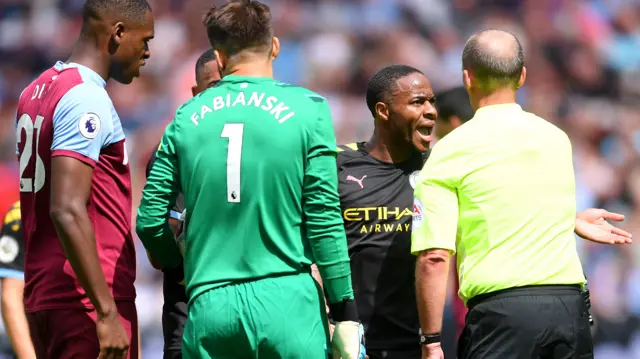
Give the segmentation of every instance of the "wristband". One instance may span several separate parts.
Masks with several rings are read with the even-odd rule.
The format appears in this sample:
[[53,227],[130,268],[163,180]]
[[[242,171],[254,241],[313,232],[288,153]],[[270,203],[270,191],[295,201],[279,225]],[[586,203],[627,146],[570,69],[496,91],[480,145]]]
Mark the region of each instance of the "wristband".
[[184,220],[181,217],[181,212],[178,212],[174,210],[170,210],[169,214],[169,218],[170,218],[181,221]]
[[420,341],[421,345],[426,345],[436,343],[440,343],[441,341],[441,335],[440,333],[428,334],[424,334],[420,328],[419,332],[420,336]]
[[356,303],[353,299],[349,299],[338,303],[329,303],[330,312],[332,317],[336,322],[349,321],[359,322],[359,318]]

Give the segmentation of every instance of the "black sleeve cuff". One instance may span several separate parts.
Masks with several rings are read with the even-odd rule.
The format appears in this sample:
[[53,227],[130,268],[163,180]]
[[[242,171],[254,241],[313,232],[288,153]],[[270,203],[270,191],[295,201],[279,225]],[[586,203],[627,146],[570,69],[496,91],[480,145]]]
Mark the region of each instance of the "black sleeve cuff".
[[359,322],[359,318],[356,303],[354,300],[348,300],[338,303],[329,303],[330,310],[332,319],[337,322],[350,321]]

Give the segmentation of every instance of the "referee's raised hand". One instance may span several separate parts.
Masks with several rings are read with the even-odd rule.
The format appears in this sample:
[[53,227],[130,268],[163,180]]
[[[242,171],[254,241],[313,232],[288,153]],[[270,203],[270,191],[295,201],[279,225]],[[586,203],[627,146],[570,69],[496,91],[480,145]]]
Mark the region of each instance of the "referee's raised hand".
[[612,225],[607,221],[614,221],[619,222],[624,220],[625,216],[621,214],[611,212],[601,209],[590,208],[577,214],[576,219],[575,232],[581,237],[590,241],[603,244],[626,244],[632,242],[632,234]]

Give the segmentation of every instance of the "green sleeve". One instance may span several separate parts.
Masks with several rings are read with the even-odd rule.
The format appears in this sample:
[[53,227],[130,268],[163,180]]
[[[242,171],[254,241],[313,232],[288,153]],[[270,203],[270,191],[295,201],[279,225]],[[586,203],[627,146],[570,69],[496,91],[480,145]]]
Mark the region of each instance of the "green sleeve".
[[310,133],[308,145],[304,179],[303,198],[303,209],[305,217],[307,236],[330,303],[336,303],[353,298],[353,293],[347,243],[340,207],[338,191],[338,180],[336,164],[336,145],[332,121],[328,105],[325,100],[319,104],[318,120]]
[[168,222],[168,215],[179,193],[179,180],[178,165],[175,146],[176,132],[176,121],[174,120],[168,126],[156,153],[156,159],[149,174],[146,184],[143,190],[141,202],[138,210],[136,224],[136,231],[144,246],[154,259],[164,266],[171,268],[180,265],[182,258],[178,247],[175,241],[174,234]]

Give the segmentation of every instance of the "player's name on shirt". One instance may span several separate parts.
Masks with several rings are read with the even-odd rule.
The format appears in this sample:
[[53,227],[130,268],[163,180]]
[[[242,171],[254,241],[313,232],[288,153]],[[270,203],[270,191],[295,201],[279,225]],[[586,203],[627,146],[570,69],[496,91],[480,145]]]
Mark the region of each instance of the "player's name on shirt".
[[269,113],[276,120],[281,124],[292,118],[295,114],[285,103],[279,100],[276,96],[268,95],[263,92],[256,92],[246,93],[241,91],[236,94],[227,93],[225,96],[213,96],[211,105],[203,104],[199,111],[193,112],[190,118],[195,126],[199,126],[199,121],[204,120],[208,117],[207,115],[214,113],[225,108],[240,106],[246,107],[253,106]]
[[353,222],[362,222],[359,233],[364,233],[399,232],[409,232],[411,229],[411,221],[406,220],[412,218],[413,214],[412,209],[407,208],[379,206],[379,207],[345,208],[343,212],[343,217],[344,221]]

